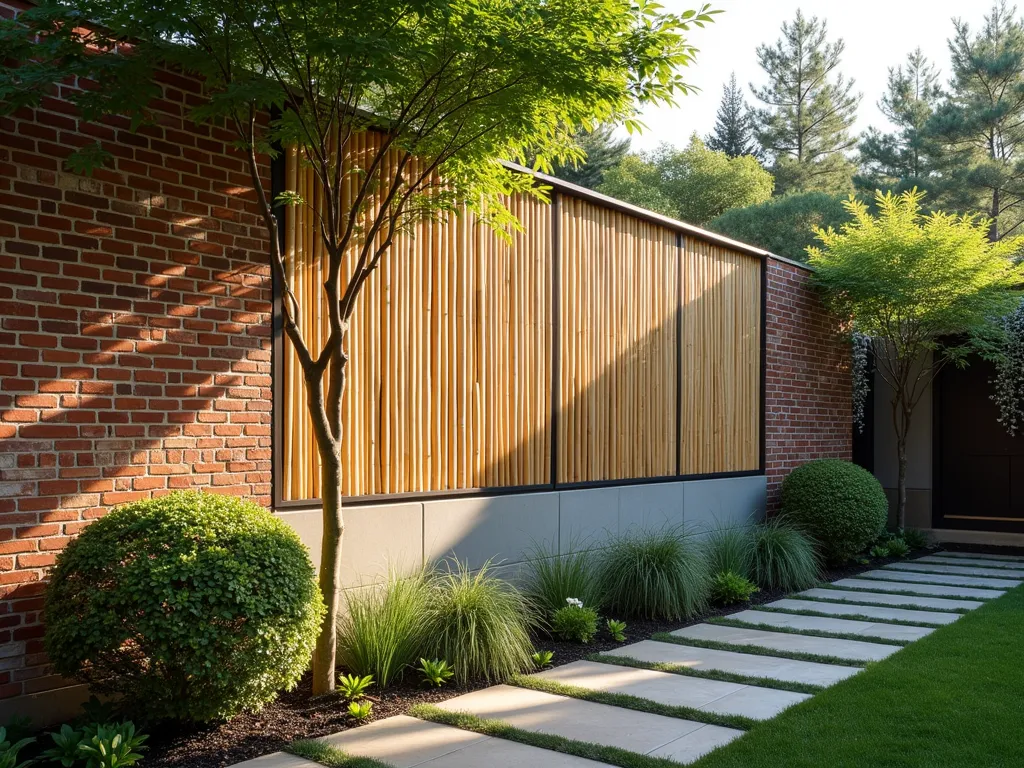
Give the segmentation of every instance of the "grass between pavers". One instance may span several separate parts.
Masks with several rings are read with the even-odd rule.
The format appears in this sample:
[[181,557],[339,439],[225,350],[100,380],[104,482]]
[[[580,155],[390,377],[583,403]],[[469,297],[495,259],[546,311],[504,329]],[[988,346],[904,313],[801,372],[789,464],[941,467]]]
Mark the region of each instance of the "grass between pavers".
[[1024,587],[1019,587],[916,642],[891,658],[873,664],[864,672],[838,684],[769,721],[762,722],[738,740],[702,758],[692,768],[797,768],[885,766],[889,768],[971,768],[1024,765],[1024,739],[1019,738],[1024,680],[1020,660],[1020,641],[1024,601]]
[[[951,573],[947,571],[937,570],[930,568],[915,568],[911,569],[899,568],[894,568],[888,565],[878,569],[891,572],[930,575],[940,575],[950,577],[989,578],[993,578],[1013,580],[1022,580],[1018,577],[1005,575],[985,574]],[[958,566],[965,568],[979,568],[982,566]],[[937,564],[925,563],[924,566],[932,566]]]
[[[938,581],[931,581],[919,580],[905,581],[890,577],[888,578],[878,575],[862,573],[855,578],[866,580],[883,582],[889,584],[912,584],[935,586],[952,588],[979,589],[986,590],[1002,591],[1013,587],[999,587],[971,584],[962,584]],[[885,573],[894,574],[909,574],[913,575],[913,572],[894,570]],[[951,579],[959,578],[957,575],[947,574],[942,574]],[[986,578],[984,577],[961,577],[964,578]]]
[[760,630],[833,639],[852,640],[892,646],[904,646],[909,644],[912,640],[895,640],[874,636],[852,633],[835,632],[774,625],[769,623],[744,621],[725,616],[706,618],[705,623],[739,628]]
[[[853,612],[847,613],[830,613],[809,609],[783,608],[764,605],[758,605],[751,608],[756,611],[775,613],[824,618],[831,618],[916,627],[929,628],[935,628],[936,624],[902,619],[873,617]],[[887,608],[888,606],[878,606]]]
[[[881,594],[901,596],[922,597],[957,600],[967,600],[983,602],[995,599],[1000,595],[995,595],[991,597],[983,596],[959,597],[955,595],[938,595],[930,593],[924,593],[910,589],[871,589],[852,586],[845,586],[829,584],[819,584],[818,589],[832,589],[840,591],[861,592],[875,594]],[[897,584],[911,587],[915,584],[920,584],[920,582],[898,582],[878,580],[880,584]],[[957,585],[941,584],[931,586],[940,586],[955,589]],[[862,574],[855,578],[869,581]],[[887,606],[891,608],[900,606]]]
[[[877,606],[887,608],[897,608],[911,610],[928,611],[940,613],[955,613],[963,615],[974,609],[968,608],[940,608],[916,605],[912,603],[901,604],[869,603],[860,602],[844,598],[837,598],[797,594],[788,595],[786,599],[795,599],[809,601],[824,602],[854,606]],[[853,589],[848,591],[872,592],[869,590]],[[917,596],[924,597],[922,594]]]
[[641,669],[645,669],[704,679],[813,695],[825,689],[825,686],[773,678],[738,674],[720,670],[708,669],[704,670],[692,668],[685,665],[660,662],[651,662],[625,656],[596,653],[587,656],[586,660],[596,662]]
[[861,668],[867,665],[868,661],[850,659],[842,657],[781,649],[773,649],[751,644],[730,643],[706,639],[676,636],[666,632],[660,632],[651,636],[651,640],[687,646],[755,655]]
[[682,764],[663,758],[658,758],[604,745],[570,739],[556,735],[539,733],[518,728],[500,720],[484,719],[468,713],[448,711],[430,704],[419,704],[412,708],[409,714],[420,719],[548,750],[575,756],[625,768],[677,768]]
[[321,764],[330,768],[395,768],[390,764],[372,758],[352,756],[325,741],[318,739],[304,739],[293,742],[287,747],[286,751],[299,757]]
[[754,719],[738,715],[721,714],[681,705],[669,705],[646,698],[627,694],[595,690],[548,679],[518,674],[509,680],[509,684],[528,689],[637,711],[742,730],[747,730],[756,723]]

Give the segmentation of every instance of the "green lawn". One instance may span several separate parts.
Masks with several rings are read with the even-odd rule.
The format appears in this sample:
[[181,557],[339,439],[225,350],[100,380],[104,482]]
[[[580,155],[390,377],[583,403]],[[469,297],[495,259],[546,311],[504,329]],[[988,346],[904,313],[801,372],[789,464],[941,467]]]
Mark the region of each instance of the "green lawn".
[[1024,766],[1024,585],[905,648],[887,660],[869,665],[865,671],[790,709],[773,720],[755,725],[746,735],[692,765],[696,768],[800,768],[885,766],[889,768],[979,768],[993,766]]

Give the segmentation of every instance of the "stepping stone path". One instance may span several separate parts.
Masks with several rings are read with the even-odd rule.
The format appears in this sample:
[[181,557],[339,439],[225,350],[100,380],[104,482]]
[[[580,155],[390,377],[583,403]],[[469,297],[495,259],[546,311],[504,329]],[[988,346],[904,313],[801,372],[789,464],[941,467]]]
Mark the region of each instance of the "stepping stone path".
[[[446,700],[439,705],[442,709],[502,721],[520,730],[602,745],[685,764],[741,736],[751,720],[766,720],[812,696],[786,687],[831,686],[859,673],[864,663],[884,659],[898,652],[903,644],[916,641],[1024,581],[1024,558],[963,553],[940,553],[913,561],[897,563],[728,616],[729,624],[701,623],[670,632],[676,642],[645,640],[615,648],[604,655],[623,658],[622,664],[581,660],[534,674],[539,680],[596,693],[633,696],[658,706],[683,708],[676,717],[509,685],[497,685]],[[396,768],[427,766],[431,768],[599,768],[606,764],[406,716],[396,716],[326,737],[326,741],[353,756],[373,758]],[[317,768],[318,764],[284,753],[276,753],[240,764],[246,768]]]

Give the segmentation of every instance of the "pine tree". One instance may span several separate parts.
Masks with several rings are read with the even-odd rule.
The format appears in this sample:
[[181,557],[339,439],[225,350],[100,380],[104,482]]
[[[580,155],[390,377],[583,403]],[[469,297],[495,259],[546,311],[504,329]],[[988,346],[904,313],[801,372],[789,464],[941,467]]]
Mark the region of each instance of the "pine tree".
[[732,72],[728,83],[723,86],[723,95],[717,114],[716,122],[712,133],[707,136],[705,143],[708,149],[724,152],[731,158],[747,155],[759,156],[759,149],[753,138],[750,113],[737,82],[735,72]]
[[884,133],[873,127],[868,129],[860,142],[861,175],[855,180],[859,188],[870,193],[878,189],[909,189],[915,186],[928,191],[932,200],[939,195],[941,182],[936,174],[937,148],[925,129],[942,96],[942,90],[938,83],[939,73],[918,48],[908,55],[905,65],[889,68],[887,90],[878,104],[880,110],[897,128],[895,132]]
[[960,210],[981,210],[991,219],[990,238],[996,240],[1009,234],[1017,234],[1024,223],[1024,24],[1014,18],[1015,9],[1000,3],[986,17],[981,31],[974,35],[966,23],[955,19],[955,34],[949,42],[952,68],[951,93],[929,122],[928,130],[944,146],[942,169],[948,183],[945,204]]
[[576,142],[585,153],[586,160],[575,165],[569,164],[555,165],[552,175],[569,182],[595,190],[601,183],[606,172],[619,164],[629,151],[631,141],[627,138],[617,139],[614,135],[614,127],[607,124],[598,125],[593,131],[580,130],[575,136]]
[[769,78],[768,86],[752,88],[754,95],[767,106],[754,110],[755,138],[772,158],[776,184],[776,194],[792,191],[823,191],[834,194],[849,191],[852,185],[853,166],[844,154],[857,142],[849,133],[861,95],[853,93],[854,81],[846,79],[837,71],[845,48],[843,40],[827,41],[827,24],[816,17],[807,18],[798,9],[794,22],[782,24],[782,37],[773,45],[762,45],[757,48],[758,62]]

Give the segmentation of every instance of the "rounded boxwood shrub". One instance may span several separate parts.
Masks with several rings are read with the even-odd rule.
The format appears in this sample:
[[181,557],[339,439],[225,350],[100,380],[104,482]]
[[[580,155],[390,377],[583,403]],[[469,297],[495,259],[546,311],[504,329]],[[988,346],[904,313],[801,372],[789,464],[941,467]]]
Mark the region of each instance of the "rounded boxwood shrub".
[[308,553],[294,530],[255,503],[232,497],[194,492],[185,492],[123,505],[87,527],[57,558],[45,599],[46,649],[58,673],[90,683],[96,691],[121,697],[126,708],[141,717],[203,721],[228,718],[246,709],[257,709],[274,698],[280,689],[293,687],[308,666],[325,609]]
[[888,502],[880,484],[871,473],[852,463],[837,459],[823,459],[810,462],[792,471],[783,481],[781,494],[782,514],[786,520],[795,524],[814,538],[826,559],[832,562],[841,562],[864,550],[884,528],[888,513]]

